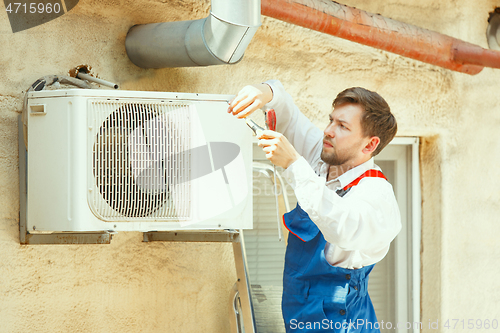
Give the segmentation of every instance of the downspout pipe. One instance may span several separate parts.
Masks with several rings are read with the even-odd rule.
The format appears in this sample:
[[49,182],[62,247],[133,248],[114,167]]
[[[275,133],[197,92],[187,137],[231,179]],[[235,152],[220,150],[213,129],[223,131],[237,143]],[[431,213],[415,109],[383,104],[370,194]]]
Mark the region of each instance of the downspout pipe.
[[373,14],[328,0],[262,0],[262,14],[273,18],[366,45],[455,71],[473,75],[478,73],[485,67],[500,68],[500,52],[486,49],[481,47],[452,37],[387,18],[377,14]]
[[236,63],[241,60],[248,45],[261,23],[260,16],[261,4],[260,0],[212,0],[210,15],[203,19],[196,20],[146,24],[133,26],[128,32],[125,43],[127,54],[132,62],[139,67],[150,68],[204,66]]

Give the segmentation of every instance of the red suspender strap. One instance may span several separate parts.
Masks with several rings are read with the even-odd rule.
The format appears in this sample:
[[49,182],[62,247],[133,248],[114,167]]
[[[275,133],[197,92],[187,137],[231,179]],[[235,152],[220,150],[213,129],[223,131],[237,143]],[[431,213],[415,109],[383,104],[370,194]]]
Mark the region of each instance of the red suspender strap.
[[347,190],[349,188],[357,185],[361,180],[362,179],[366,177],[375,177],[382,178],[386,180],[388,180],[387,179],[380,170],[371,169],[369,170],[368,170],[360,176],[343,188],[343,190]]

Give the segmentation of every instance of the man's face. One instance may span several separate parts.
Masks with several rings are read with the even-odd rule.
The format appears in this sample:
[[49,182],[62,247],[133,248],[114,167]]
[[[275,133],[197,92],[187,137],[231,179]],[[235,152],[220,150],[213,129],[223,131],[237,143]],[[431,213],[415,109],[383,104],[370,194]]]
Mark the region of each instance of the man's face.
[[335,107],[333,111],[330,115],[330,122],[324,131],[323,149],[321,155],[321,159],[328,164],[337,166],[344,165],[351,167],[358,165],[360,158],[366,157],[362,152],[363,148],[368,144],[369,138],[364,136],[361,125],[361,118],[363,111],[362,107],[357,104],[345,103]]

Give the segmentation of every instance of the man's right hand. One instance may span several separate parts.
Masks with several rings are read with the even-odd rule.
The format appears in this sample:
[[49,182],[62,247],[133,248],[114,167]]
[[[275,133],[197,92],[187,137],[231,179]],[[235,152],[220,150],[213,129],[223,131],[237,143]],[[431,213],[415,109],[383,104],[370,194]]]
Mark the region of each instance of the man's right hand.
[[260,84],[254,85],[249,85],[244,87],[229,104],[228,113],[231,113],[239,118],[244,118],[248,116],[256,110],[261,108],[272,100],[273,96],[273,92],[269,85],[264,83]]

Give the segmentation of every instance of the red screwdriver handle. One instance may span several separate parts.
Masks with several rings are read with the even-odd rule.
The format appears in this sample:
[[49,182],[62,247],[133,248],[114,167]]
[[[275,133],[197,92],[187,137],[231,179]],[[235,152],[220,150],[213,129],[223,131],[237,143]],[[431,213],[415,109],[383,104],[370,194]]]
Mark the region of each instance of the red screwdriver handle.
[[269,130],[275,131],[276,129],[276,114],[274,110],[275,109],[269,109],[268,111],[267,109],[265,116],[266,120],[266,125]]

